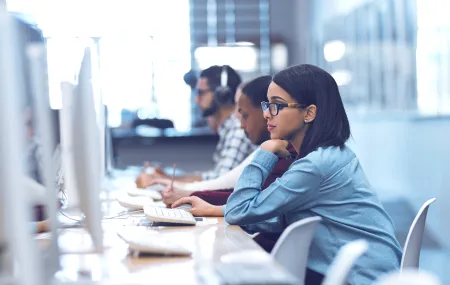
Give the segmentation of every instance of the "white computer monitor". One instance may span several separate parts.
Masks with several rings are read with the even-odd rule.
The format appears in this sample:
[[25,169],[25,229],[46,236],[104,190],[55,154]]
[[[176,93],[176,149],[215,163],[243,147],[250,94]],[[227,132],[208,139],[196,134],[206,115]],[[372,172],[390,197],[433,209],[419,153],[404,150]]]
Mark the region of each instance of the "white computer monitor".
[[16,284],[30,285],[35,284],[43,284],[42,272],[38,260],[36,244],[32,240],[30,229],[30,222],[32,218],[31,205],[21,178],[25,175],[25,169],[20,155],[24,149],[24,133],[23,117],[20,106],[20,102],[25,96],[23,65],[25,59],[19,42],[18,23],[8,14],[4,5],[0,3],[0,109],[0,132],[2,136],[0,143],[0,206],[2,213],[0,227],[0,242],[17,262],[17,271],[23,274],[13,274],[16,272],[1,272],[14,278]]
[[72,118],[74,117],[72,107],[73,96],[74,96],[75,85],[69,82],[61,82],[62,107],[60,111],[59,121],[61,138],[61,149],[64,185],[63,186],[68,198],[66,206],[68,209],[79,208],[79,202],[78,195],[75,183],[75,177],[73,163],[72,129]]
[[60,254],[58,242],[58,229],[59,225],[57,217],[57,194],[58,190],[55,186],[55,176],[59,171],[60,165],[55,164],[53,158],[54,153],[59,134],[55,127],[55,119],[50,108],[50,104],[48,88],[46,47],[44,43],[35,43],[27,45],[27,56],[30,81],[31,98],[30,102],[33,107],[34,118],[36,129],[36,133],[41,143],[41,151],[42,169],[40,169],[44,186],[27,177],[24,181],[28,181],[27,187],[33,192],[37,193],[40,186],[44,189],[44,193],[43,197],[45,202],[39,202],[34,204],[46,205],[47,220],[51,227],[52,240],[44,255],[42,255],[45,272],[46,280],[50,280],[59,269],[59,258]]
[[[101,129],[102,121],[99,122],[99,117],[103,114],[98,106],[100,101],[99,87],[94,84],[97,73],[93,70],[98,63],[92,64],[93,60],[91,55],[94,51],[88,48],[84,52],[82,63],[77,77],[78,81],[74,84],[67,82],[61,82],[62,106],[60,113],[60,125],[62,157],[64,172],[64,184],[68,199],[66,212],[76,220],[81,219],[81,223],[74,223],[63,216],[64,226],[85,226],[89,232],[96,250],[102,250],[102,234],[101,221],[102,217],[100,197],[101,184],[104,174],[104,165],[102,155],[104,148]],[[73,215],[73,211],[81,210],[82,216]]]
[[104,105],[105,115],[104,114],[105,123],[104,121],[105,137],[105,176],[108,177],[112,178],[113,176],[113,172],[115,164],[114,159],[113,138],[112,129],[109,127],[108,122],[108,106]]
[[101,137],[98,123],[97,122],[97,114],[95,104],[95,89],[93,86],[91,52],[90,48],[86,48],[84,54],[77,85],[73,93],[71,112],[72,116],[71,121],[71,138],[72,146],[74,177],[80,208],[85,216],[84,220],[91,237],[96,250],[101,250],[103,243],[103,233],[101,224],[102,214],[101,208],[100,193],[103,176],[103,166],[101,154],[104,144],[101,143]]

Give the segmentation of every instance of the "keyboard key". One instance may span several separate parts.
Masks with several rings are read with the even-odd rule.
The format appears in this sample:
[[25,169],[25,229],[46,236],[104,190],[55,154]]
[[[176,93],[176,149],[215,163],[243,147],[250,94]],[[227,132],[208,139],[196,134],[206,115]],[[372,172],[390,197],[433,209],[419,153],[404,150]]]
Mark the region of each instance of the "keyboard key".
[[149,205],[144,208],[144,212],[146,216],[147,220],[155,222],[171,223],[180,224],[190,224],[195,225],[196,221],[192,214],[184,210],[178,209],[170,209],[157,207]]

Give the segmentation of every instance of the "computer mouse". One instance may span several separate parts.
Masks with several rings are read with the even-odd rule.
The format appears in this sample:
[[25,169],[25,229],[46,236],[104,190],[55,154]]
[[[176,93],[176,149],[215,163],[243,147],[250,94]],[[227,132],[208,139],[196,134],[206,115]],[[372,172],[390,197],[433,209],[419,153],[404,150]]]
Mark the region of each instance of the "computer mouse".
[[141,196],[145,197],[149,197],[155,200],[162,200],[162,197],[160,193],[156,191],[152,190],[143,189],[139,188],[131,188],[127,190],[128,195],[130,196],[137,197]]
[[119,195],[117,198],[118,203],[122,206],[129,209],[136,210],[143,210],[145,204],[154,204],[154,200],[152,198],[143,196],[130,196],[126,193],[122,193],[122,195]]
[[175,209],[179,209],[183,210],[188,211],[192,209],[192,204],[188,203],[186,203],[174,208]]
[[266,251],[258,250],[244,250],[242,251],[229,253],[221,256],[221,262],[226,263],[255,263],[268,262],[272,261],[272,256],[265,252]]

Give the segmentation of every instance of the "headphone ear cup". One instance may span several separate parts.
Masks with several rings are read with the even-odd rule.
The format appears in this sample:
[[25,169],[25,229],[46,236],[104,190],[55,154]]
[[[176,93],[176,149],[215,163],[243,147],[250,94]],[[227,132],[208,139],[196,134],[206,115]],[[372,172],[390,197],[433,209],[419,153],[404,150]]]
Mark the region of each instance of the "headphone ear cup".
[[228,86],[218,86],[215,91],[214,94],[217,101],[221,104],[226,104],[232,102],[231,99],[233,98],[231,90]]

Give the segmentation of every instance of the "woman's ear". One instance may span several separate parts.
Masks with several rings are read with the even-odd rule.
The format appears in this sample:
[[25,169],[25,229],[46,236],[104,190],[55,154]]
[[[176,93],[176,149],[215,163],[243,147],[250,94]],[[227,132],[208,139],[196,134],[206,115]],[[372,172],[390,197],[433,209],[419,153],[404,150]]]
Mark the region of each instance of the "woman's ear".
[[304,122],[307,123],[312,123],[314,120],[316,116],[317,108],[315,105],[309,105],[306,109],[306,113],[304,118]]

